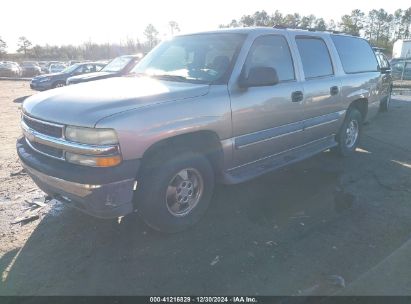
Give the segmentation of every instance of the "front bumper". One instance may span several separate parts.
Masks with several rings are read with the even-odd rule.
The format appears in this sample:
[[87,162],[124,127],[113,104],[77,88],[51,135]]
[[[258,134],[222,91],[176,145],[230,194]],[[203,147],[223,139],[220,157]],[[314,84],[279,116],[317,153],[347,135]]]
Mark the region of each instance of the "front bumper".
[[28,146],[23,137],[17,141],[17,152],[24,168],[38,186],[42,190],[49,195],[89,214],[97,217],[106,218],[114,218],[128,214],[134,211],[133,202],[134,191],[133,189],[139,165],[139,160],[133,160],[125,161],[116,167],[108,168],[95,168],[76,165],[44,156],[34,151]]
[[41,91],[43,91],[51,89],[52,87],[51,83],[47,82],[39,83],[41,82],[31,82],[30,84],[30,88],[34,90]]

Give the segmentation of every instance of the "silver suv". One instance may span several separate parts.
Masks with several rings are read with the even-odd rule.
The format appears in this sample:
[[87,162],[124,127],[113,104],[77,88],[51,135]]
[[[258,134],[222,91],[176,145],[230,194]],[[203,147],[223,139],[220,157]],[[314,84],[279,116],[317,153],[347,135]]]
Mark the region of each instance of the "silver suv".
[[284,166],[307,158],[330,148],[342,155],[352,154],[358,144],[363,123],[390,99],[390,86],[378,65],[376,57],[367,41],[353,36],[298,30],[262,28],[243,28],[178,36],[162,43],[149,53],[134,69],[131,76],[103,80],[61,88],[38,94],[26,99],[22,107],[22,127],[24,136],[17,142],[17,150],[23,165],[40,188],[50,195],[93,215],[101,217],[120,217],[137,210],[150,226],[160,231],[175,232],[186,228],[199,220],[209,205],[216,182],[231,184],[243,182]]

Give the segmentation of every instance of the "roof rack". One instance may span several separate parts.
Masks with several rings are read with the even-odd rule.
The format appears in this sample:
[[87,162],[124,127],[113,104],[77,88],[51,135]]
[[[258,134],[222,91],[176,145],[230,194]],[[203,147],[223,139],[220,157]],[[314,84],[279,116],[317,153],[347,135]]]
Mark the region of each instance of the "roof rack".
[[320,30],[315,28],[297,27],[290,27],[283,25],[274,25],[273,28],[280,29],[293,29],[304,30],[314,32],[327,32],[335,34],[343,34],[350,35],[350,34],[335,30]]

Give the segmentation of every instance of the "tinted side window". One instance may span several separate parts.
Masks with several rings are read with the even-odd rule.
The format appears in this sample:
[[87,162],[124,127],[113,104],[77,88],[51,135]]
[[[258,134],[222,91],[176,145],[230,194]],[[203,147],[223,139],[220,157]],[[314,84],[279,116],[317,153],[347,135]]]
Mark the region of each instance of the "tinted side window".
[[376,57],[379,67],[382,68],[383,67],[383,63],[381,57],[378,53],[376,53]]
[[403,80],[411,80],[411,62],[407,62],[404,69]]
[[383,63],[383,67],[388,68],[390,68],[390,64],[387,58],[384,54],[381,54],[382,59]]
[[394,63],[393,67],[392,65],[393,72],[401,72],[401,74],[404,68],[405,64],[404,62],[397,62],[395,63]]
[[380,67],[381,68],[389,68],[390,66],[384,55],[382,53],[378,52],[379,53],[376,53],[377,60]]
[[376,57],[372,49],[367,41],[358,38],[346,36],[336,35],[332,35],[332,39],[337,49],[337,51],[341,60],[343,68],[346,73],[355,73],[377,71],[378,69],[378,65]]
[[294,80],[295,78],[293,63],[289,47],[287,41],[283,36],[275,35],[268,35],[266,36],[258,37],[253,44],[248,55],[245,65],[245,72],[247,76],[251,67],[271,67],[276,69],[280,81],[285,81]]
[[326,76],[333,74],[333,69],[331,59],[329,54],[328,49],[325,43],[322,39],[309,37],[297,37],[296,40],[300,56],[302,61],[305,77],[306,78],[312,78]]

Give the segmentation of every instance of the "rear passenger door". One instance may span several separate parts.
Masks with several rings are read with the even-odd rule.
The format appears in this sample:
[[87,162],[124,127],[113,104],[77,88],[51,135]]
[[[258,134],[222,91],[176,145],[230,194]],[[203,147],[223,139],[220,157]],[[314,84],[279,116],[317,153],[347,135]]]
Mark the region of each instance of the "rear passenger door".
[[329,49],[328,42],[323,37],[312,35],[296,35],[295,40],[298,52],[300,56],[303,74],[304,102],[304,137],[305,143],[307,143],[324,138],[336,132],[338,128],[339,122],[344,113],[340,111],[341,107],[340,103],[341,101],[341,80],[335,76],[335,72],[336,68],[333,64]]

